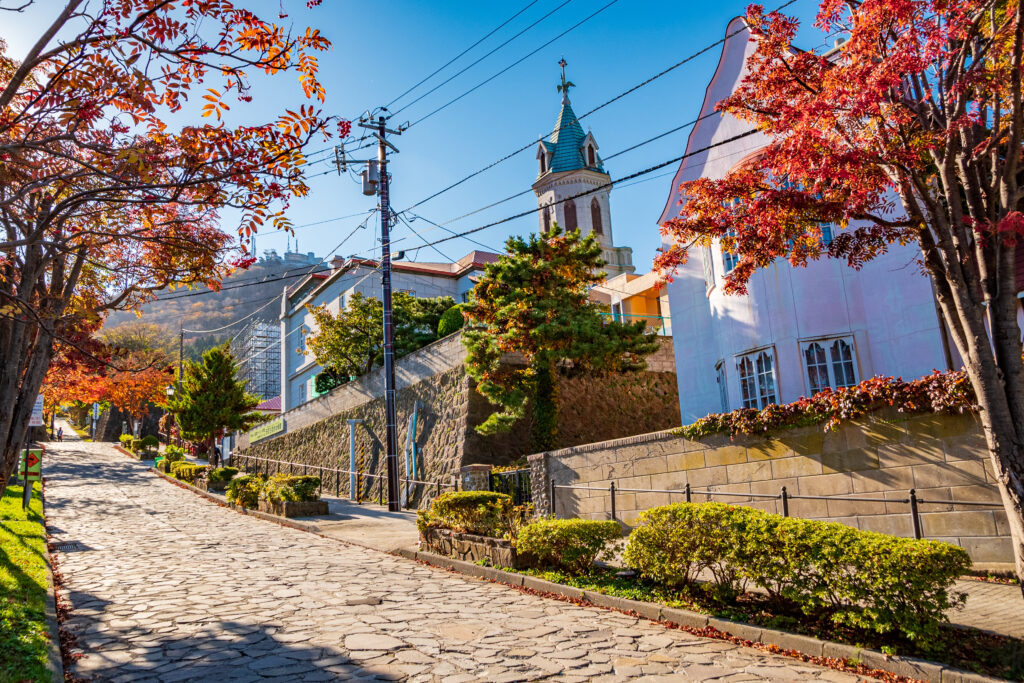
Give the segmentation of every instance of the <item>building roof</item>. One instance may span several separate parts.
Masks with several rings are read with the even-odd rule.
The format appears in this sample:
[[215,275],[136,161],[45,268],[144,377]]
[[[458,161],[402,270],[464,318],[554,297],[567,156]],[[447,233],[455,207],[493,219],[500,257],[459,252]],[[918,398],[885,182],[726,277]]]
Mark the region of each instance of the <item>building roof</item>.
[[264,401],[255,407],[255,411],[266,412],[274,412],[279,413],[281,410],[281,396],[279,395]]
[[[561,108],[555,123],[553,131],[548,140],[541,140],[541,145],[552,155],[548,167],[548,172],[555,173],[579,170],[588,168],[582,147],[588,135],[583,130],[572,108],[568,95],[563,95]],[[596,166],[589,168],[604,173],[603,161],[596,155]]]

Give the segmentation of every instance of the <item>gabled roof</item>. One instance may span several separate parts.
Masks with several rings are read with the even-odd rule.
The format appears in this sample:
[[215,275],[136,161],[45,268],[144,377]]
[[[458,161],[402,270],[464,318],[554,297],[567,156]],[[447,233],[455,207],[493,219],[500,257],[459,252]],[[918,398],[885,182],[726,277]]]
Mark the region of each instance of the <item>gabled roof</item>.
[[274,412],[279,413],[281,410],[281,396],[279,395],[264,401],[255,407],[255,411],[266,412]]

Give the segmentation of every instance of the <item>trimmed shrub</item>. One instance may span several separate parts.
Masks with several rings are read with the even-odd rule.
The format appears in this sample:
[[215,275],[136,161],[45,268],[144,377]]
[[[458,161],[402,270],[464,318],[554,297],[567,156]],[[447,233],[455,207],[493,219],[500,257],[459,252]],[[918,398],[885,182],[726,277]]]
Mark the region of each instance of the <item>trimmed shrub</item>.
[[465,318],[462,312],[465,304],[458,304],[446,310],[441,316],[439,320],[437,333],[439,338],[448,336],[463,328],[465,323]]
[[149,449],[159,449],[159,441],[157,437],[153,435],[148,435],[141,438],[138,442],[142,448]]
[[446,528],[455,531],[497,537],[501,537],[510,534],[510,526],[515,508],[511,497],[505,494],[486,491],[454,491],[445,493],[434,499],[429,511],[419,516],[418,525]]
[[178,461],[171,464],[171,475],[182,481],[188,483],[193,483],[208,470],[208,466],[195,464],[183,461]]
[[238,468],[232,467],[221,467],[209,471],[207,475],[207,480],[211,483],[229,482],[238,472]]
[[161,472],[170,474],[170,468],[173,463],[165,458],[156,463],[156,468]]
[[324,394],[341,385],[347,382],[347,378],[343,379],[339,377],[332,371],[326,370],[316,374],[314,381],[314,389],[317,395]]
[[232,478],[228,485],[226,495],[228,502],[239,505],[246,508],[257,508],[260,493],[264,486],[265,481],[261,475],[257,474],[248,474]]
[[185,456],[185,452],[183,448],[173,445],[167,445],[163,455],[168,462],[176,462],[184,460]]
[[922,646],[937,639],[946,611],[963,603],[964,595],[950,592],[955,580],[972,566],[968,554],[960,547],[935,541],[916,540],[857,530],[842,524],[784,517],[748,508],[714,503],[679,503],[648,510],[640,515],[640,525],[631,534],[623,556],[625,563],[647,578],[666,583],[691,583],[702,569],[711,569],[718,587],[734,591],[742,578],[764,588],[771,596],[790,601],[807,615],[824,615],[835,623],[882,633],[898,633]]
[[516,547],[518,553],[533,555],[543,564],[551,565],[572,573],[583,574],[590,570],[595,560],[609,549],[609,545],[623,534],[618,521],[610,520],[555,519],[543,519],[528,524],[519,532]]
[[119,441],[123,448],[133,452],[136,450],[136,446],[134,437],[130,434],[123,434],[119,436]]
[[316,476],[295,476],[284,474],[276,474],[266,481],[259,495],[260,499],[276,503],[283,502],[310,502],[320,500],[318,490],[322,480]]

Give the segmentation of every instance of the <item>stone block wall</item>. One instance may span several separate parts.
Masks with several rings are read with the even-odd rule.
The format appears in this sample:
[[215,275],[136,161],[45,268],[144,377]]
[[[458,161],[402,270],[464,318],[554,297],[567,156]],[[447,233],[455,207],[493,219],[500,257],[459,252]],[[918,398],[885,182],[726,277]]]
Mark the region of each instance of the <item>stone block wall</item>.
[[[407,477],[404,453],[413,406],[419,404],[416,440],[419,456],[416,478],[433,484],[413,486],[408,506],[428,505],[438,490],[434,482],[440,482],[443,490],[451,490],[462,466],[473,464],[505,465],[530,453],[530,414],[508,433],[485,437],[474,430],[495,408],[477,393],[464,368],[465,351],[458,334],[442,339],[396,362],[399,457],[402,477]],[[235,462],[251,467],[270,474],[290,468],[253,459],[260,458],[296,463],[291,470],[323,475],[325,492],[349,496],[349,476],[335,470],[349,470],[349,419],[364,420],[356,427],[357,453],[365,453],[362,471],[378,476],[385,470],[383,377],[379,370],[284,414],[285,433],[252,444],[243,434],[233,455]],[[558,379],[563,408],[560,421],[560,446],[568,446],[666,428],[679,424],[679,411],[675,376],[670,338],[649,359],[649,366],[668,370],[615,375],[569,376]],[[368,478],[361,488],[363,495],[377,498],[379,478]]]
[[914,535],[908,497],[912,488],[923,501],[995,502],[992,507],[923,503],[920,508],[923,537],[962,545],[977,563],[1012,562],[1009,532],[980,426],[975,415],[930,415],[910,417],[881,412],[826,433],[821,426],[789,430],[764,438],[730,438],[720,435],[693,442],[667,431],[592,444],[529,456],[534,502],[540,510],[551,511],[550,484],[594,487],[600,490],[556,489],[554,511],[560,517],[608,518],[611,512],[609,484],[616,484],[616,518],[633,526],[641,510],[685,499],[681,493],[634,491],[628,489],[683,490],[688,483],[695,490],[714,492],[718,496],[694,493],[692,500],[731,502],[782,513],[779,498],[759,499],[749,494],[779,495],[783,485],[790,496],[845,496],[854,500],[791,498],[788,509],[792,516],[841,522],[861,529],[903,536]]

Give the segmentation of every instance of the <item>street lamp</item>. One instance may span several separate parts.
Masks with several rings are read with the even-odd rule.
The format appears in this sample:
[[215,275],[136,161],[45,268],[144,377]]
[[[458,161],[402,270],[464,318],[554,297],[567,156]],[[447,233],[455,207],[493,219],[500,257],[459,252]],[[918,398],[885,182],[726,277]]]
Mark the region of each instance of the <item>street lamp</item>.
[[[165,391],[169,401],[174,397],[175,391],[174,385],[168,385]],[[171,426],[168,422],[167,431],[167,442],[170,446],[172,434],[171,431]]]

